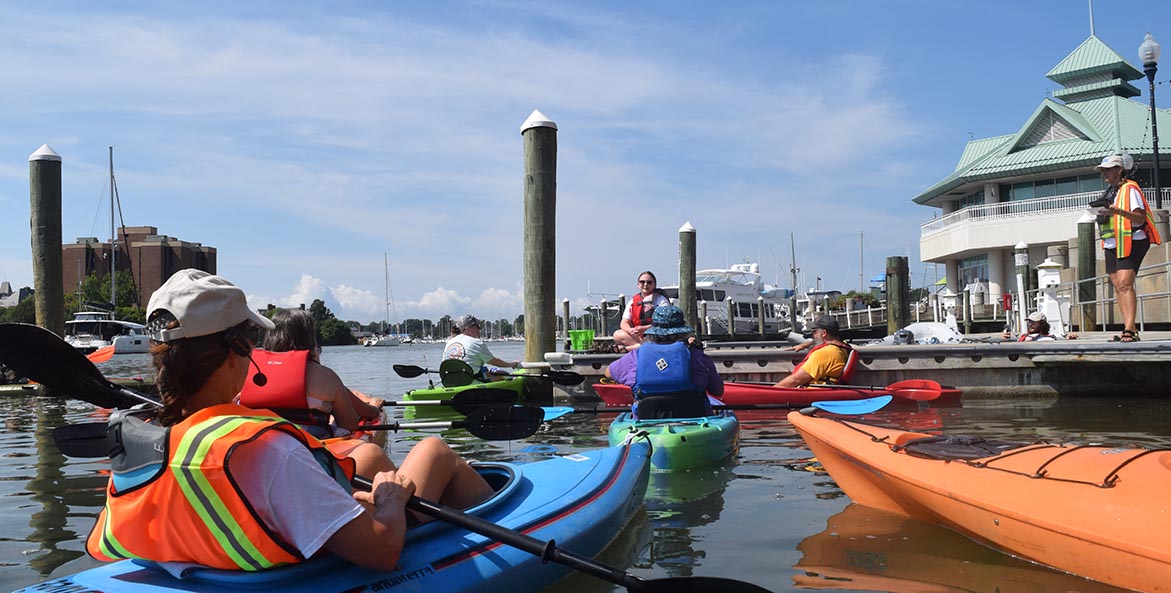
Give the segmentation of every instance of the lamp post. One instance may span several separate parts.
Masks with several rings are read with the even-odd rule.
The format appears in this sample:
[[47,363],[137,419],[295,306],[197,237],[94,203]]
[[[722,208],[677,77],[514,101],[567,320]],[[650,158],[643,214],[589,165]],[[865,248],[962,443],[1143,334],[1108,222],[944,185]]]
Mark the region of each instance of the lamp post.
[[1139,56],[1143,63],[1145,73],[1149,82],[1149,87],[1153,157],[1153,180],[1155,192],[1155,209],[1162,209],[1161,187],[1159,173],[1159,155],[1157,125],[1157,115],[1155,101],[1155,85],[1154,78],[1157,71],[1157,62],[1160,55],[1160,46],[1148,32],[1138,50]]

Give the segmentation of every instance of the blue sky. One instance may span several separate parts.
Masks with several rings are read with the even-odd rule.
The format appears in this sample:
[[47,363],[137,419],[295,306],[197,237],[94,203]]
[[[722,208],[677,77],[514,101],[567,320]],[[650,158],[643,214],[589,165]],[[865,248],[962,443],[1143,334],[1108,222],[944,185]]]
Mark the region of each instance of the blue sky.
[[[537,108],[559,125],[556,294],[579,307],[617,293],[632,294],[639,271],[653,269],[665,285],[677,280],[677,230],[687,221],[697,227],[699,267],[758,260],[768,280],[789,287],[790,234],[805,285],[847,290],[884,271],[887,256],[909,256],[914,286],[935,280],[918,255],[919,226],[939,211],[913,204],[911,198],[952,171],[967,140],[1014,132],[1056,86],[1043,75],[1090,35],[1089,8],[1084,1],[611,2],[394,2],[0,3],[0,63],[4,64],[0,116],[0,279],[31,286],[27,157],[45,142],[63,157],[63,238],[108,237],[107,146],[115,145],[115,168],[126,225],[154,225],[164,234],[217,247],[220,273],[245,289],[254,305],[293,305],[322,297],[342,319],[375,320],[384,317],[383,253],[388,253],[397,318],[462,314],[511,319],[522,311],[522,122]],[[1100,0],[1094,5],[1096,34],[1133,64],[1145,31],[1171,44],[1171,3]],[[1159,106],[1171,101],[1171,86],[1162,85]],[[1171,59],[1156,80],[1171,80]]]

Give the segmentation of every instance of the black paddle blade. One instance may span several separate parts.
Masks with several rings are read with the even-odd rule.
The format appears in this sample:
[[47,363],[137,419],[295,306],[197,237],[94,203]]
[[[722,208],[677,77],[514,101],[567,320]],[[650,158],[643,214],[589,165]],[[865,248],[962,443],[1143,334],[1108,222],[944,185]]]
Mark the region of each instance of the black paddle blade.
[[27,324],[0,324],[0,361],[21,375],[62,393],[101,407],[129,407],[146,400],[135,401],[123,393],[124,389],[108,381],[94,365],[79,351],[52,332],[38,326]]
[[695,576],[696,577],[676,577],[648,580],[634,579],[635,582],[627,585],[627,590],[636,593],[710,593],[714,592],[725,593],[773,593],[769,590],[751,583],[727,578]]
[[68,457],[91,458],[107,457],[109,453],[109,448],[106,437],[107,423],[94,422],[90,423],[70,424],[59,426],[53,430],[53,440],[60,452]]
[[430,371],[424,368],[413,365],[408,365],[396,364],[391,367],[399,376],[406,378],[412,378],[417,377]]
[[515,404],[518,398],[518,392],[506,389],[486,387],[469,389],[455,393],[449,401],[451,407],[457,412],[466,416],[485,406],[498,406],[509,407]]
[[451,423],[453,428],[463,428],[476,437],[486,440],[517,440],[529,437],[537,431],[544,419],[544,411],[540,407],[524,406],[489,406],[475,410],[464,420]]

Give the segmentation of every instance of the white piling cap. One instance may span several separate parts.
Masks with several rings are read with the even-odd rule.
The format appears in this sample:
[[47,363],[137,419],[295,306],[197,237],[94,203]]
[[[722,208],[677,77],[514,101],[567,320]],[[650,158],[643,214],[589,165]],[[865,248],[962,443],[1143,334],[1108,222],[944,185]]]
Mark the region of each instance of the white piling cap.
[[527,130],[531,128],[544,127],[551,128],[555,130],[557,129],[557,124],[550,119],[538,109],[534,109],[530,115],[525,121],[519,129],[522,134]]
[[1024,241],[1023,240],[1014,246],[1015,249],[1019,250],[1026,249],[1028,248],[1028,244]]
[[61,157],[50,147],[46,144],[44,144],[29,156],[29,162],[38,161],[54,161],[58,162],[62,161]]
[[679,228],[678,232],[683,233],[685,232],[694,233],[696,232],[696,229],[688,220],[684,225]]
[[1077,224],[1092,223],[1096,222],[1096,215],[1089,211],[1085,211],[1082,215],[1077,221]]

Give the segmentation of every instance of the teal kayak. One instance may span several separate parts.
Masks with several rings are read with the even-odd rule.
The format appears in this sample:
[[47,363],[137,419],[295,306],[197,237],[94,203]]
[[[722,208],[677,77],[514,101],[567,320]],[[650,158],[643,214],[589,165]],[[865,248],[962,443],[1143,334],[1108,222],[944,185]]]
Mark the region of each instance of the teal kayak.
[[725,410],[712,416],[681,419],[636,419],[628,412],[620,414],[609,427],[609,441],[612,446],[617,446],[630,438],[639,439],[644,432],[652,447],[651,462],[652,469],[658,471],[681,471],[714,464],[734,454],[738,443],[739,422],[733,413]]
[[[302,593],[354,593],[366,591],[425,591],[429,593],[451,593],[485,591],[536,592],[568,575],[571,569],[556,563],[545,563],[534,555],[437,520],[408,529],[407,543],[396,571],[386,573],[357,567],[330,554],[299,564],[255,572],[192,568],[177,576],[153,564],[134,560],[120,561],[21,589],[18,593],[101,591],[105,593],[219,593],[224,591]],[[592,558],[612,542],[642,504],[649,478],[649,446],[641,441],[625,446],[588,451],[527,464],[483,463],[474,465],[498,492],[493,498],[465,512],[545,541],[555,540],[558,547]]]

